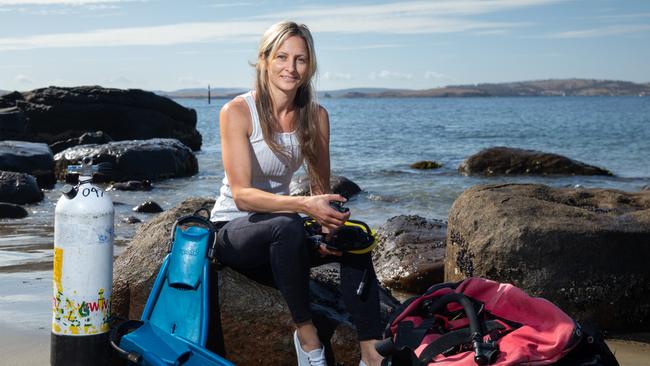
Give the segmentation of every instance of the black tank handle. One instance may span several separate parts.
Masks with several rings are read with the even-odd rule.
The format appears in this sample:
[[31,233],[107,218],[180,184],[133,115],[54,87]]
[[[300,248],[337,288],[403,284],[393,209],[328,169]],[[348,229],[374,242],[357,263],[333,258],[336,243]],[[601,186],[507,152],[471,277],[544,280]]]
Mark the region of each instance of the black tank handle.
[[484,336],[478,314],[471,300],[465,295],[461,293],[450,293],[442,296],[429,307],[431,313],[435,314],[450,303],[457,303],[461,305],[465,314],[469,321],[470,335],[471,341],[475,352],[474,359],[475,363],[480,366],[486,365],[494,361],[495,356],[498,351],[495,344],[484,342],[483,337]]

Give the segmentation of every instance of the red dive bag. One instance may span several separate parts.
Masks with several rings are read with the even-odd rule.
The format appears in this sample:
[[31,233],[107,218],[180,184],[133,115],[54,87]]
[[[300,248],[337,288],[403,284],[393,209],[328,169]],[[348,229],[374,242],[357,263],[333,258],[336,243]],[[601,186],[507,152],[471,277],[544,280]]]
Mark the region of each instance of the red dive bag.
[[591,334],[587,335],[580,325],[550,301],[540,298],[531,297],[515,286],[478,278],[470,278],[458,283],[446,283],[433,286],[425,294],[410,299],[394,311],[385,332],[385,339],[377,344],[377,350],[385,357],[384,366],[466,365],[618,365],[616,360],[602,340]]

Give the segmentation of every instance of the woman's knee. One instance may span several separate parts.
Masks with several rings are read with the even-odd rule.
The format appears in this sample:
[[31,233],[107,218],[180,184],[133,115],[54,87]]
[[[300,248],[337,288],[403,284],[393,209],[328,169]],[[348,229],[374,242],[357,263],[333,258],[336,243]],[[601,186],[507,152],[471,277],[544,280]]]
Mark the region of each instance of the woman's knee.
[[291,239],[290,241],[303,242],[305,237],[305,233],[303,219],[297,214],[278,214],[270,221],[273,226],[273,234],[276,239],[284,240]]

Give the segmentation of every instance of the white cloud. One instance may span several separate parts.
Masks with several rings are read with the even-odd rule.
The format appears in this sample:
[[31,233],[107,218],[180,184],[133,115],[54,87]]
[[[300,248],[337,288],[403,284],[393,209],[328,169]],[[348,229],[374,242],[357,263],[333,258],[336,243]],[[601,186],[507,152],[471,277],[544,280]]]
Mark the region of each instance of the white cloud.
[[149,27],[109,29],[102,29],[88,32],[48,34],[11,38],[0,38],[0,50],[14,50],[40,48],[83,47],[128,46],[139,45],[170,45],[196,42],[248,40],[252,39],[256,40],[269,24],[261,22],[226,22],[222,23],[187,23]]
[[[306,7],[293,11],[254,17],[240,21],[183,23],[144,27],[103,29],[74,33],[44,34],[20,37],[0,38],[0,51],[41,48],[128,46],[144,45],[157,46],[203,42],[226,41],[224,42],[250,41],[257,42],[261,33],[272,23],[281,19],[294,18],[307,22],[314,32],[356,34],[361,33],[403,34],[449,33],[471,31],[487,32],[525,26],[530,23],[480,21],[464,18],[471,15],[502,11],[511,9],[555,3],[561,0],[447,0],[434,2],[426,1],[396,2],[376,5]],[[0,0],[0,4],[80,4],[85,5],[115,3],[132,0]]]
[[407,45],[401,44],[376,44],[372,45],[367,45],[351,46],[329,47],[322,47],[318,49],[325,50],[357,50],[374,49],[395,48],[404,47]]
[[408,73],[403,73],[386,70],[382,70],[378,72],[372,72],[370,75],[370,79],[373,80],[379,79],[386,80],[409,80],[413,79],[413,75]]
[[215,8],[238,7],[247,6],[251,6],[255,5],[255,3],[249,2],[231,2],[229,3],[219,3],[209,4],[208,7]]
[[491,29],[493,30],[488,30],[478,31],[473,34],[480,35],[500,35],[509,34],[510,32],[509,30],[503,29]]
[[183,85],[196,87],[194,86],[206,86],[210,84],[213,84],[211,80],[204,79],[200,79],[193,76],[182,76],[177,78],[177,82]]
[[561,32],[548,35],[547,38],[587,38],[607,36],[650,31],[650,24],[638,24],[636,25],[620,25],[589,29]]
[[323,75],[319,77],[323,80],[351,80],[353,79],[353,75],[349,73],[345,73],[335,72],[326,71],[326,72],[322,74]]
[[426,70],[424,74],[424,79],[427,80],[432,81],[434,86],[435,85],[437,86],[452,83],[456,81],[454,78],[448,75],[434,71],[428,70]]
[[424,78],[427,79],[448,79],[450,78],[446,75],[438,72],[427,70],[425,73]]
[[33,83],[32,79],[27,76],[22,74],[19,74],[14,77],[14,81],[15,81],[22,84],[33,84]]
[[650,17],[650,12],[644,12],[646,13],[626,14],[610,15],[596,16],[595,19],[606,20],[626,20],[631,19],[646,18]]
[[97,4],[110,3],[119,3],[136,1],[138,0],[0,0],[0,6],[16,6],[39,5],[68,5],[72,6],[81,5]]
[[482,14],[527,7],[556,3],[567,0],[444,0],[440,1],[415,1],[397,2],[373,5],[351,6],[335,6],[329,5],[321,7],[311,7],[269,15],[259,16],[259,18],[280,17],[287,19],[310,17],[316,18],[336,16],[345,18],[386,16],[397,17],[404,17],[416,15],[463,15],[469,15]]

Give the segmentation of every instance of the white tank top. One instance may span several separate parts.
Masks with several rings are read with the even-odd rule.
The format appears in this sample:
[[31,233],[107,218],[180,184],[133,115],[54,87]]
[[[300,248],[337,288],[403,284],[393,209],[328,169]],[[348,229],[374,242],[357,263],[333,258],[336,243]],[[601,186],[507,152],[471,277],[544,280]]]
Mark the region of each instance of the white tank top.
[[[264,140],[252,90],[240,96],[247,102],[251,116],[252,124],[252,132],[249,138],[251,153],[251,186],[264,191],[276,194],[289,195],[289,187],[293,175],[300,167],[303,161],[298,140],[295,131],[286,133],[275,133],[276,140],[290,153],[288,158],[276,155]],[[237,208],[233,199],[227,176],[224,172],[220,193],[211,212],[211,221],[229,221],[235,218],[247,215],[248,213]]]

